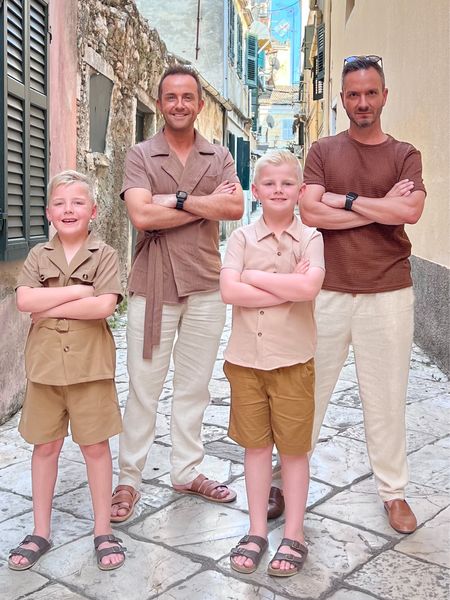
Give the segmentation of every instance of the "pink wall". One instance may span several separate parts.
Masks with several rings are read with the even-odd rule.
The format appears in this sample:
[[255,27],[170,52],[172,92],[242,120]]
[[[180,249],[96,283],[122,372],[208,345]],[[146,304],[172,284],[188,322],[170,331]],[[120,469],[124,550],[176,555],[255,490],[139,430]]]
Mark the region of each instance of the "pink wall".
[[49,122],[50,138],[50,177],[62,170],[76,168],[76,143],[77,131],[76,127],[77,93],[77,0],[50,0],[49,7],[49,19],[51,32],[49,86],[49,108],[50,118]]

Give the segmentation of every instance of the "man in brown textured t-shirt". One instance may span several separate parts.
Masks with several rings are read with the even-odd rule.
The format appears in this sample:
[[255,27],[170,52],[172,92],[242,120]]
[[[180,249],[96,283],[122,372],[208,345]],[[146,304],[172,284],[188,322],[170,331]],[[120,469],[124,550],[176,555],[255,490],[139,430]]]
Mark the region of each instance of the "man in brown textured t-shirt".
[[324,237],[326,277],[316,304],[318,343],[316,357],[316,412],[313,439],[317,440],[327,406],[351,344],[354,351],[360,395],[363,407],[368,454],[390,525],[399,532],[411,534],[417,527],[416,517],[404,498],[408,475],[406,451],[405,407],[413,329],[413,295],[409,261],[411,245],[404,229],[404,223],[414,224],[421,217],[426,192],[422,182],[420,153],[410,144],[396,140],[382,131],[380,116],[388,96],[380,57],[348,57],[344,63],[341,98],[350,122],[349,130],[334,136],[320,139],[312,145],[306,160],[305,175],[307,190],[300,207],[303,221],[308,225],[319,227]]
[[122,193],[131,222],[139,232],[129,283],[127,342],[130,383],[119,449],[119,481],[112,498],[111,521],[122,522],[130,517],[138,500],[143,469],[154,438],[158,402],[172,357],[174,366],[171,424],[171,479],[173,487],[181,493],[191,493],[216,502],[232,502],[237,495],[226,486],[211,480],[196,470],[204,456],[201,432],[203,415],[209,400],[208,388],[225,319],[225,308],[219,293],[220,256],[218,250],[218,220],[240,219],[243,212],[243,195],[232,157],[226,148],[211,144],[194,129],[194,123],[203,106],[202,89],[197,74],[186,66],[177,65],[163,73],[158,92],[158,106],[164,118],[164,128],[153,137],[131,148],[127,155]]

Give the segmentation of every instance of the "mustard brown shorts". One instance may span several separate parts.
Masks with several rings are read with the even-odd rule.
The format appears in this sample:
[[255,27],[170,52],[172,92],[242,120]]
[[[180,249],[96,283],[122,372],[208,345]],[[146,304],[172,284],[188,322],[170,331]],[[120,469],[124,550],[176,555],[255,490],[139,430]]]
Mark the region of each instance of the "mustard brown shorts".
[[24,439],[28,442],[35,445],[51,442],[63,438],[68,435],[68,429],[69,421],[73,440],[80,445],[91,445],[106,440],[122,431],[122,423],[115,385],[113,378],[62,386],[55,386],[27,381],[26,394],[19,426],[19,431]]
[[261,448],[275,444],[280,454],[297,455],[307,453],[311,448],[311,441],[314,413],[314,358],[306,362],[271,370],[263,370],[240,366],[225,361],[224,372],[230,383],[231,389],[231,410],[228,434],[232,439],[245,448]]

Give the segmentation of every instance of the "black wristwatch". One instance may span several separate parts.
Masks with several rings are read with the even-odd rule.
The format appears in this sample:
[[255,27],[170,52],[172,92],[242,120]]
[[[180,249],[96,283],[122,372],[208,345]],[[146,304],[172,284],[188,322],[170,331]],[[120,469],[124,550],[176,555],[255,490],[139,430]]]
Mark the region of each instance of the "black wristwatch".
[[348,192],[346,195],[345,204],[344,209],[351,212],[353,203],[358,197],[358,194],[354,192]]
[[175,208],[179,210],[183,210],[184,204],[188,196],[188,194],[184,191],[177,191],[176,194],[176,204]]

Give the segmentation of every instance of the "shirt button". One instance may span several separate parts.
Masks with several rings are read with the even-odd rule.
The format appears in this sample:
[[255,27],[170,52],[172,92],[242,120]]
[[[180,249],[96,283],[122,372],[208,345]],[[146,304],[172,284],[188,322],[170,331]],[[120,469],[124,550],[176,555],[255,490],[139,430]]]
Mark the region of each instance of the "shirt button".
[[279,250],[277,253],[277,256],[281,256],[281,252]]
[[44,273],[43,275],[42,273],[39,277],[40,281],[44,281],[45,277]]
[[262,336],[262,333],[260,332],[259,331],[257,335],[259,336],[257,337],[260,337]]
[[264,315],[264,311],[262,309],[260,312],[260,315]]
[[68,352],[69,350],[69,346],[66,346],[63,348],[64,352]]
[[88,278],[88,276],[85,272],[82,276],[83,281],[84,280],[87,280]]

